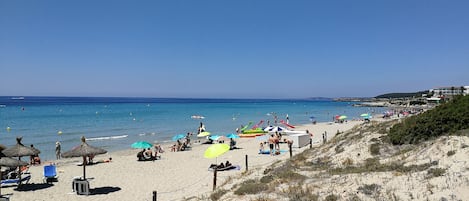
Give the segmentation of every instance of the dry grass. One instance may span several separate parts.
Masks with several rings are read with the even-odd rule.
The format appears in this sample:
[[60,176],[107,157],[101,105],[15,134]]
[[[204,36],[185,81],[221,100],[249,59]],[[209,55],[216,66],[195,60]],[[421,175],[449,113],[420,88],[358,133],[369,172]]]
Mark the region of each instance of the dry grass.
[[316,194],[314,194],[312,193],[314,189],[312,187],[308,186],[305,187],[301,185],[297,184],[298,185],[293,185],[288,187],[288,189],[284,190],[283,193],[287,196],[290,201],[315,201],[319,200],[319,196]]

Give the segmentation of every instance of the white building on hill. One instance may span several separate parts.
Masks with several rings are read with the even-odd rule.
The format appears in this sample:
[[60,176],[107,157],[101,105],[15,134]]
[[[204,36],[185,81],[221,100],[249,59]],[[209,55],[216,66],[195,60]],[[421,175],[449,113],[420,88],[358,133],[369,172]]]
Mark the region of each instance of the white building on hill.
[[469,93],[469,86],[452,86],[448,87],[440,87],[428,90],[431,92],[429,93],[433,93],[433,97],[444,97],[458,95],[468,95]]

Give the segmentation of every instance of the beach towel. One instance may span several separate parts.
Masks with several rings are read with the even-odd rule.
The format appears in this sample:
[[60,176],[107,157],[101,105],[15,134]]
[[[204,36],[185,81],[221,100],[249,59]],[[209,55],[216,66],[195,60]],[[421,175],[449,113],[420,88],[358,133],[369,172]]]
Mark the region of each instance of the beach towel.
[[[270,154],[270,150],[265,150],[261,152],[258,153],[261,154]],[[283,153],[289,152],[286,150],[280,150],[280,154]]]

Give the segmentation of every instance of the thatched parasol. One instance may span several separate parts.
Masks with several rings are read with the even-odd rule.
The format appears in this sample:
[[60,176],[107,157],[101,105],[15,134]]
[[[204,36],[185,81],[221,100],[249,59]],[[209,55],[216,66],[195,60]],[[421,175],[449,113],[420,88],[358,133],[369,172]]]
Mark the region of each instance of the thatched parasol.
[[[21,160],[21,157],[24,156],[38,155],[40,152],[38,149],[30,147],[24,146],[21,142],[22,138],[21,136],[16,138],[17,144],[13,146],[3,150],[2,152],[5,156],[10,157],[18,157],[18,160]],[[21,181],[21,175],[20,168],[18,168],[18,176]]]
[[86,140],[84,136],[81,137],[82,144],[73,148],[73,149],[62,154],[63,157],[83,157],[83,179],[86,179],[86,157],[100,154],[104,154],[108,152],[107,151],[103,149],[96,147],[91,146],[86,143]]
[[[27,165],[29,163],[22,161],[18,160],[7,157],[5,157],[1,152],[0,154],[0,167],[4,166],[7,167],[15,167]],[[2,178],[2,173],[0,170],[0,178]],[[1,196],[1,191],[0,192],[0,198]],[[0,190],[1,190],[1,186],[0,185]]]
[[12,147],[7,148],[2,151],[6,156],[11,157],[19,157],[26,156],[37,155],[41,152],[38,149],[30,147],[25,146],[21,143],[22,137],[17,137],[16,140],[17,140],[17,144]]

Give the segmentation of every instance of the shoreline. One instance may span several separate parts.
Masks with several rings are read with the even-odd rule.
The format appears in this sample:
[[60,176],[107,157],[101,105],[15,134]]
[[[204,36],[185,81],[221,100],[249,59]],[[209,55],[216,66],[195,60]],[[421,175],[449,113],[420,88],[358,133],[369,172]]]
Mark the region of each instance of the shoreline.
[[[202,154],[209,145],[203,144],[193,144],[190,150],[178,152],[170,152],[169,144],[161,144],[165,151],[162,155],[161,160],[151,161],[137,161],[136,155],[139,149],[129,149],[109,152],[95,157],[95,161],[102,160],[112,157],[112,162],[102,163],[86,166],[86,173],[88,178],[95,178],[90,183],[90,188],[97,193],[89,196],[82,196],[72,193],[71,185],[73,177],[83,175],[83,168],[75,165],[82,162],[82,157],[49,161],[37,166],[31,166],[30,170],[32,177],[27,188],[32,188],[35,193],[27,191],[18,191],[13,187],[2,188],[2,194],[11,194],[11,200],[151,200],[153,190],[157,192],[158,200],[181,200],[187,198],[208,195],[212,192],[213,172],[207,170],[210,164],[224,162],[228,159],[232,164],[241,166],[240,170],[218,172],[217,184],[220,185],[234,177],[240,176],[245,170],[245,157],[248,155],[249,171],[253,171],[257,174],[262,174],[263,170],[271,164],[277,161],[283,161],[289,158],[289,154],[285,152],[276,156],[272,156],[258,153],[260,141],[254,138],[238,138],[236,146],[241,148],[229,151],[215,159],[205,159]],[[349,121],[342,124],[332,124],[325,122],[314,124],[305,124],[297,126],[294,130],[299,131],[309,130],[313,135],[313,147],[321,143],[322,137],[321,133],[327,131],[328,139],[332,139],[338,131],[343,132],[352,128],[363,121]],[[42,184],[43,166],[52,162],[57,164],[57,170],[60,180],[47,188],[34,189],[34,185]],[[299,148],[293,148],[293,155],[309,149],[309,145]],[[288,150],[286,143],[281,145],[281,150]]]

